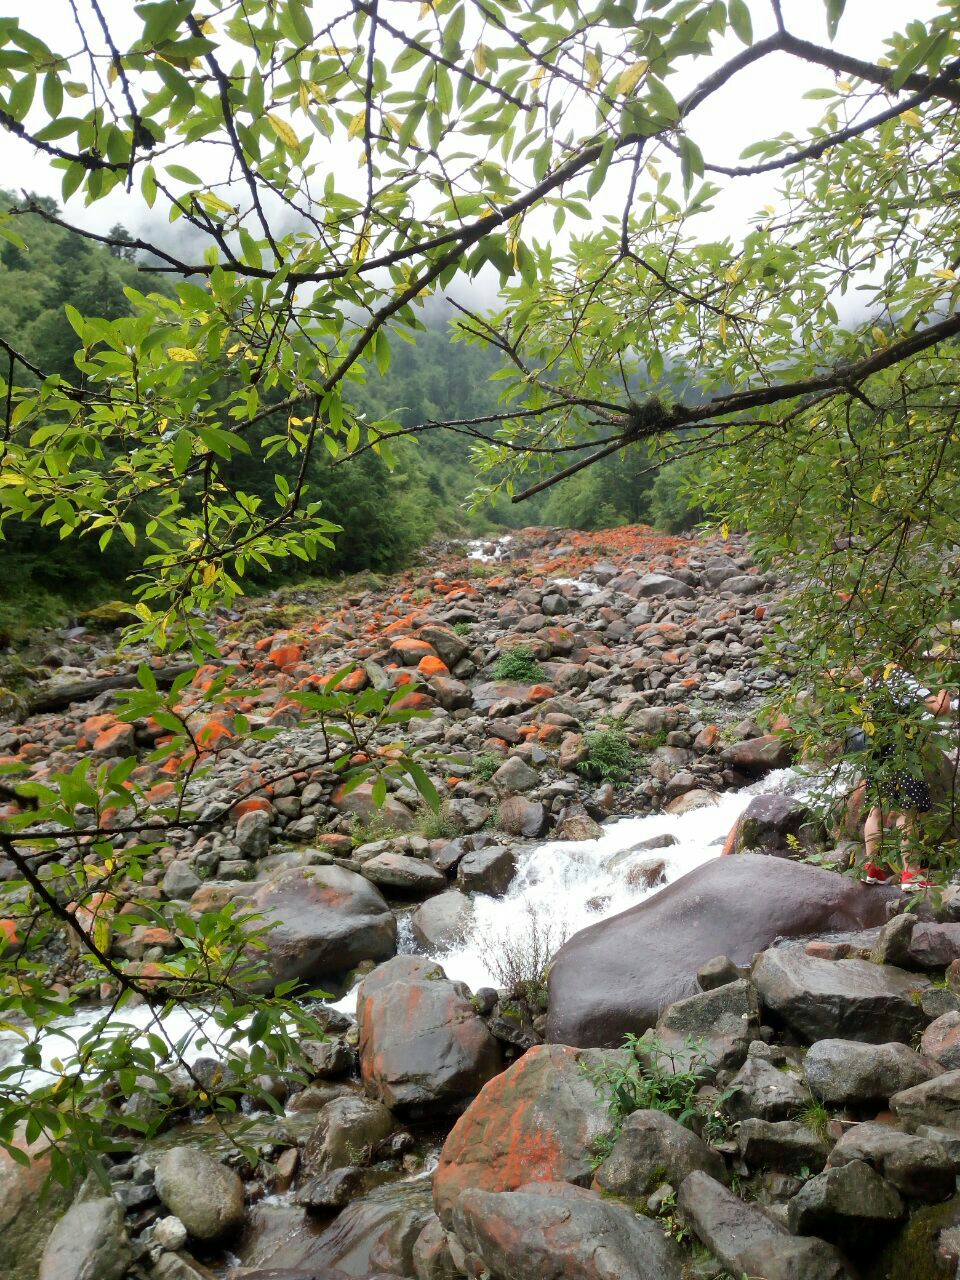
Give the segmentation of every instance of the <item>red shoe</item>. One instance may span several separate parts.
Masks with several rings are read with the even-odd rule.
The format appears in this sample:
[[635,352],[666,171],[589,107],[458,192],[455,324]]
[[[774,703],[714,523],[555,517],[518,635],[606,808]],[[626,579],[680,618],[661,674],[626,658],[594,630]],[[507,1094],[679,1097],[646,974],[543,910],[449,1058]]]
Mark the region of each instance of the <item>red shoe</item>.
[[883,884],[890,880],[892,874],[890,870],[869,862],[863,864],[864,878],[865,884]]
[[933,888],[935,884],[928,878],[929,874],[926,869],[918,869],[906,868],[902,873],[900,879],[900,887],[902,892],[913,892]]

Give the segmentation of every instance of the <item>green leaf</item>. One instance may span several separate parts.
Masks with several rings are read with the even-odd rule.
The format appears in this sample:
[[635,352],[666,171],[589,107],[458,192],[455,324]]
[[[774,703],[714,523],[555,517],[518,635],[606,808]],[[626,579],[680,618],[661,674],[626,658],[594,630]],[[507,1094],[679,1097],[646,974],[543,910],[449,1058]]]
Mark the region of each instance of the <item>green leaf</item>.
[[729,21],[736,35],[744,45],[750,46],[753,42],[752,20],[748,6],[744,0],[729,0],[728,7]]
[[181,430],[174,439],[173,450],[173,457],[174,467],[177,475],[183,475],[187,469],[192,458],[193,438],[187,430]]

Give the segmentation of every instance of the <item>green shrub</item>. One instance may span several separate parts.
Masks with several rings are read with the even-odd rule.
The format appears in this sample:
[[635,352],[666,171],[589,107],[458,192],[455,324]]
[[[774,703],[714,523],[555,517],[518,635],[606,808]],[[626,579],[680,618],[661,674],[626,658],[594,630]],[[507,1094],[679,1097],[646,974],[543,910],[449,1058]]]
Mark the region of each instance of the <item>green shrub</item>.
[[639,761],[624,730],[618,726],[589,732],[585,736],[584,743],[588,753],[586,759],[577,765],[578,770],[588,776],[596,777],[615,784],[625,783],[635,774],[639,766]]
[[444,805],[437,813],[424,804],[417,809],[417,826],[420,834],[429,839],[453,838],[462,834],[462,826],[450,814]]
[[451,626],[454,633],[460,636],[466,636],[470,634],[472,624],[465,621],[458,621]]
[[502,652],[495,663],[493,675],[496,680],[527,682],[533,682],[545,679],[545,673],[538,663],[531,649],[524,644],[517,644]]
[[472,775],[476,780],[488,781],[504,761],[501,758],[490,752],[479,753],[474,759],[472,766]]

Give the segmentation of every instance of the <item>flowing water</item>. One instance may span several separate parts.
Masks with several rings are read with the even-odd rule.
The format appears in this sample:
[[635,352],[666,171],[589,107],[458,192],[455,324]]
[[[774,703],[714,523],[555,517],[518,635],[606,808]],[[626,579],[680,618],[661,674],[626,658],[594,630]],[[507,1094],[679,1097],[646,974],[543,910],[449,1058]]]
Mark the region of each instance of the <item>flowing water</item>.
[[[718,855],[726,835],[753,796],[769,792],[802,793],[811,783],[794,770],[782,770],[743,790],[718,795],[716,804],[675,816],[663,814],[620,819],[605,826],[599,839],[574,842],[546,842],[520,851],[514,880],[504,897],[475,896],[473,920],[460,944],[436,957],[449,978],[466,983],[473,991],[483,986],[497,986],[496,960],[510,945],[522,945],[535,921],[542,941],[554,947],[580,929],[628,909]],[[84,1010],[68,1021],[46,1029],[40,1040],[42,1067],[25,1071],[18,1082],[28,1090],[57,1078],[60,1062],[68,1063],[76,1055],[78,1039],[105,1016],[104,1007]],[[217,1046],[229,1033],[219,1031],[213,1019],[201,1009],[177,1009],[163,1019],[163,1032],[189,1060],[202,1055],[217,1056]],[[145,1036],[158,1030],[158,1013],[147,1005],[120,1010],[109,1023],[114,1034],[135,1027]],[[25,1041],[10,1030],[0,1031],[0,1066],[16,1062]],[[415,950],[408,917],[400,917],[400,950]],[[670,835],[676,842],[660,848],[636,849],[638,843]],[[662,881],[651,888],[644,881],[652,866],[662,862]],[[354,988],[336,1006],[353,1015],[356,997]]]

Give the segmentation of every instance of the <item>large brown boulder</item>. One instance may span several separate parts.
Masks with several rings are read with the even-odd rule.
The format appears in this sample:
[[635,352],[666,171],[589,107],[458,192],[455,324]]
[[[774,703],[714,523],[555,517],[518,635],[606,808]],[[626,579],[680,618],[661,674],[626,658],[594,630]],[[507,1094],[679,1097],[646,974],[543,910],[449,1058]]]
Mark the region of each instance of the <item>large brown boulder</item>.
[[496,1192],[514,1190],[530,1182],[566,1182],[588,1185],[593,1175],[592,1155],[597,1138],[610,1138],[615,1130],[606,1101],[600,1097],[586,1070],[618,1055],[602,1055],[559,1045],[536,1045],[506,1071],[488,1082],[448,1135],[434,1177],[434,1200],[438,1216],[449,1230],[453,1211],[466,1187]]
[[266,975],[256,985],[265,990],[292,979],[308,983],[348,971],[363,960],[384,960],[395,954],[397,923],[380,891],[364,877],[334,865],[291,868],[263,884],[250,898],[250,909],[261,914],[255,928],[269,927],[263,938],[265,950],[254,952],[251,959],[266,970]]
[[68,1192],[56,1182],[52,1184],[46,1197],[40,1196],[50,1172],[49,1156],[42,1153],[42,1143],[39,1139],[33,1148],[21,1140],[18,1145],[31,1156],[30,1164],[25,1166],[16,1161],[6,1152],[0,1152],[0,1274],[6,1280],[36,1280],[40,1260],[46,1242],[56,1222],[66,1207]]
[[860,884],[833,872],[790,861],[751,854],[710,861],[633,908],[579,932],[561,948],[550,974],[547,1040],[581,1046],[618,1046],[627,1032],[639,1033],[655,1024],[663,1008],[698,991],[695,975],[699,967],[720,954],[740,965],[750,964],[755,954],[770,947],[777,937],[808,937],[832,930],[869,928],[883,923],[891,889]]
[[500,1043],[493,1037],[471,1003],[462,984],[449,981],[437,963],[407,955],[395,957],[373,971],[360,985],[357,1002],[361,1075],[367,1092],[387,1106],[421,1114],[457,1110],[503,1068]]

